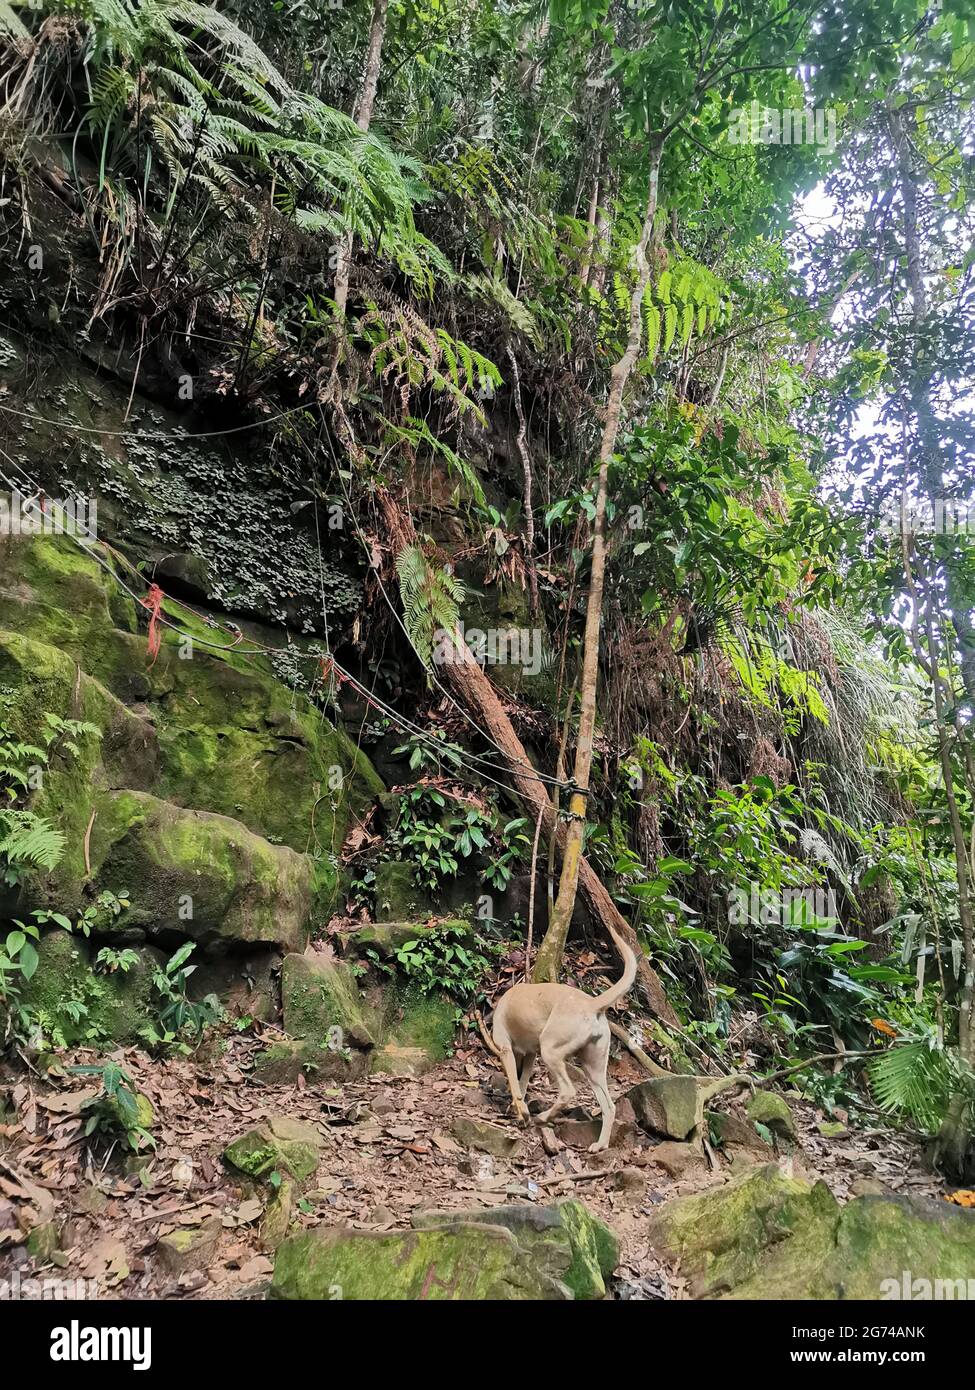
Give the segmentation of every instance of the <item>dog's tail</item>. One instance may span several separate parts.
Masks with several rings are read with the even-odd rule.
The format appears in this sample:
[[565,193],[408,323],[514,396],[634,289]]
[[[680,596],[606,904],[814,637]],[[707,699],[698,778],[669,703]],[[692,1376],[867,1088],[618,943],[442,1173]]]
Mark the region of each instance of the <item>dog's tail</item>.
[[618,934],[608,922],[607,928],[624,963],[624,971],[619,981],[595,999],[594,1006],[597,1013],[603,1012],[614,1005],[625,996],[632,986],[636,977],[637,963],[634,951]]
[[475,1014],[477,1021],[479,1030],[483,1041],[490,1052],[499,1060],[501,1060],[501,1054],[487,1030],[479,1011]]

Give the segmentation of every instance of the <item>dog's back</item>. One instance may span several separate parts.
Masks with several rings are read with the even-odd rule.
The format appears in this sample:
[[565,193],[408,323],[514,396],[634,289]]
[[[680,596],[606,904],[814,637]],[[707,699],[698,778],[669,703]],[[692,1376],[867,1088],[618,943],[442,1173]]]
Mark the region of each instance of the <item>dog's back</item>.
[[518,1051],[524,1046],[535,1047],[545,1025],[554,1012],[568,1011],[577,1016],[587,1013],[595,1014],[596,998],[568,985],[523,983],[512,986],[505,994],[495,1010],[492,1028],[497,1043],[503,1047],[502,1033]]

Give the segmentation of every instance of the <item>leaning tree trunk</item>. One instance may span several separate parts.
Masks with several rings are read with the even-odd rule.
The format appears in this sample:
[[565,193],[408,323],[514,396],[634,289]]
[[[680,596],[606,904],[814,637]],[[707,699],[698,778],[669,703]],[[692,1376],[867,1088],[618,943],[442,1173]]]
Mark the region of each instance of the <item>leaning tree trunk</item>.
[[571,796],[558,895],[549,926],[536,958],[534,980],[557,981],[579,882],[596,717],[599,652],[606,556],[606,515],[609,469],[618,435],[624,392],[641,346],[643,328],[643,299],[651,271],[650,246],[657,211],[659,166],[662,148],[659,144],[651,148],[649,189],[645,217],[637,252],[638,276],[631,295],[628,336],[624,352],[612,369],[606,416],[600,447],[595,517],[580,689],[580,717],[573,776],[574,788]]
[[[559,823],[545,783],[539,779],[492,685],[457,629],[453,635],[453,659],[438,667],[457,698],[479,721],[509,763],[514,789],[536,820],[541,818],[543,832],[564,854],[567,834],[565,826]],[[637,959],[637,991],[648,1008],[664,1023],[679,1028],[679,1020],[668,1002],[660,979],[647,960],[633,928],[620,913],[613,899],[583,855],[578,864],[579,883],[589,908],[609,934],[610,927],[632,947]],[[396,552],[415,542],[415,532],[408,516],[385,488],[377,488],[375,496],[388,535]],[[354,443],[343,411],[338,411],[337,422],[344,444],[354,454]]]
[[[510,767],[512,782],[520,797],[536,818],[541,816],[543,829],[547,837],[555,836],[556,844],[565,856],[568,832],[565,825],[556,821],[555,811],[545,785],[538,777],[490,681],[475,659],[458,631],[454,640],[455,658],[440,668],[453,692],[472,711],[503,753]],[[664,1023],[679,1027],[679,1021],[666,998],[661,981],[646,959],[635,932],[619,911],[609,893],[583,855],[577,859],[578,883],[589,908],[607,931],[611,928],[629,944],[636,954],[638,964],[637,989],[651,1011]]]

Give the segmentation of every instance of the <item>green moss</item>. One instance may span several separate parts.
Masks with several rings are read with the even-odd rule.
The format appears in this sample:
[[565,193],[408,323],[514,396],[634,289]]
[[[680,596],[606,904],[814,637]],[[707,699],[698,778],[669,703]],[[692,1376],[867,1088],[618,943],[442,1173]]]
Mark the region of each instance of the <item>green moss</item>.
[[396,861],[384,861],[375,866],[375,880],[376,911],[380,922],[402,922],[414,917],[425,917],[431,915],[431,904],[416,884],[412,866],[408,863]]
[[413,1225],[421,1230],[469,1223],[503,1227],[511,1231],[520,1246],[540,1261],[553,1251],[563,1265],[559,1275],[577,1300],[599,1299],[606,1296],[606,1278],[612,1275],[618,1265],[620,1252],[619,1240],[611,1228],[577,1199],[567,1198],[548,1206],[516,1204],[486,1209],[426,1211],[414,1214]]
[[[315,884],[328,911],[335,893],[335,871],[328,859],[341,849],[352,815],[359,815],[384,788],[366,756],[303,697],[281,683],[267,658],[241,653],[220,633],[180,606],[167,603],[163,609],[195,642],[190,650],[180,633],[161,628],[162,647],[154,663],[150,663],[145,636],[136,635],[137,613],[145,614],[131,599],[120,605],[114,580],[67,537],[1,538],[10,572],[0,590],[0,624],[45,645],[56,665],[61,700],[72,690],[75,663],[121,701],[149,703],[158,736],[159,764],[152,783],[140,778],[134,785],[151,787],[167,799],[242,820],[253,831],[300,851],[313,850],[323,866]],[[214,652],[213,643],[228,649]]]
[[125,791],[100,795],[91,840],[92,874],[96,888],[131,889],[132,909],[118,922],[119,927],[138,926],[152,932],[169,930],[197,939],[225,938],[252,944],[276,944],[286,948],[305,945],[312,900],[312,867],[309,859],[283,846],[274,846],[227,817],[182,809],[143,793]]
[[248,1132],[227,1146],[222,1156],[229,1165],[254,1180],[265,1180],[274,1172],[285,1173],[300,1182],[312,1175],[318,1166],[322,1140],[313,1126],[281,1117],[276,1117]]
[[359,994],[355,976],[347,963],[321,957],[311,958],[291,953],[284,959],[281,978],[283,1019],[286,1032],[292,1037],[323,1044],[333,1028],[341,1030],[341,1046],[373,1047],[377,1038],[377,1021]]
[[795,1128],[791,1110],[783,1097],[774,1092],[757,1090],[747,1105],[747,1114],[754,1123],[763,1125],[774,1133],[782,1137],[795,1138]]
[[150,950],[140,950],[138,962],[128,971],[102,975],[92,971],[86,946],[67,932],[57,929],[45,933],[38,945],[39,962],[34,977],[22,987],[21,999],[36,1015],[45,1034],[64,1045],[73,1046],[84,1043],[103,1044],[132,1044],[140,1041],[140,1032],[154,1012],[152,975],[156,959]]
[[295,1085],[300,1075],[319,1081],[325,1080],[341,1082],[359,1079],[365,1074],[367,1062],[366,1054],[354,1049],[334,1050],[314,1042],[288,1039],[270,1045],[262,1050],[255,1060],[252,1076],[255,1080],[267,1085]]
[[415,1076],[423,1074],[449,1055],[456,1030],[456,1006],[446,997],[435,995],[421,995],[413,989],[393,992],[389,1019],[384,1034],[384,1045],[373,1054],[371,1068],[372,1072]]
[[420,1230],[382,1234],[331,1229],[306,1233],[286,1240],[277,1252],[271,1294],[275,1298],[311,1300],[441,1301],[566,1299],[569,1290],[514,1240],[510,1232],[500,1228],[472,1225],[440,1230]]

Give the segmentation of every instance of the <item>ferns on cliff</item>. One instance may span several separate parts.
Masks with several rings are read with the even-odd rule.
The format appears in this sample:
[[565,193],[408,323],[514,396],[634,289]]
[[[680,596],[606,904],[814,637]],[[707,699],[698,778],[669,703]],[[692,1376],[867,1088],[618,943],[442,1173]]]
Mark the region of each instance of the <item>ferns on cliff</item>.
[[434,657],[434,645],[441,637],[448,644],[458,622],[460,602],[464,593],[463,586],[452,574],[429,563],[418,545],[404,547],[396,561],[405,625],[410,641],[424,666],[429,669]]

